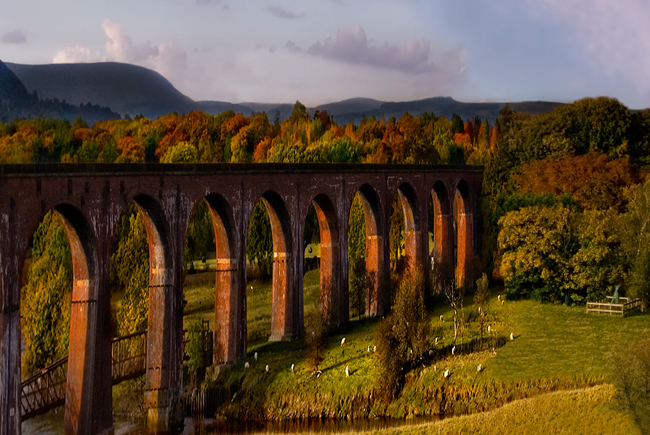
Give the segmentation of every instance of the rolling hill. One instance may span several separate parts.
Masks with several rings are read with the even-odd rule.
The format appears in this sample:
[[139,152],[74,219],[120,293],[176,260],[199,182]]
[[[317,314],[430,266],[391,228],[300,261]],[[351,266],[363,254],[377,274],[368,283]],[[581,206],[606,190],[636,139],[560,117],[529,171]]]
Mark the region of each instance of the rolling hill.
[[[143,115],[151,119],[174,112],[185,113],[194,110],[202,110],[211,114],[218,114],[230,110],[248,115],[254,112],[266,112],[273,123],[277,117],[281,121],[292,115],[293,103],[264,103],[246,102],[238,104],[218,101],[195,101],[178,91],[170,82],[157,72],[138,66],[112,62],[102,63],[28,65],[5,63],[8,68],[0,69],[0,101],[5,94],[33,96],[35,91],[40,98],[64,102],[74,105],[91,104],[109,108],[123,116]],[[388,119],[393,116],[399,119],[406,111],[416,116],[426,112],[439,116],[451,117],[455,113],[465,119],[472,119],[477,116],[493,123],[506,103],[497,102],[479,103],[460,102],[448,97],[434,97],[415,101],[395,102],[385,102],[367,98],[353,98],[308,109],[309,113],[326,110],[341,125],[351,122],[358,124],[363,117],[373,116]],[[536,114],[552,110],[562,104],[551,102],[523,102],[511,104],[514,109]]]

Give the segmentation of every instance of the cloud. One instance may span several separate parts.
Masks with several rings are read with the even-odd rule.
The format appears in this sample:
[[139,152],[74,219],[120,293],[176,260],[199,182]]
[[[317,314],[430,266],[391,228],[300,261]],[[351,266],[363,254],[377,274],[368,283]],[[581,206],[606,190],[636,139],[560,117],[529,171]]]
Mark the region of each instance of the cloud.
[[199,5],[207,5],[211,4],[218,5],[223,1],[221,0],[196,0],[196,3]]
[[134,42],[131,37],[126,34],[119,25],[109,20],[103,20],[101,27],[106,37],[106,41],[102,51],[94,52],[89,48],[79,44],[59,50],[53,58],[53,63],[77,63],[113,61],[138,65],[155,70],[169,80],[182,79],[187,68],[187,51],[176,43],[168,42],[155,44],[150,41],[138,43]]
[[279,5],[273,5],[268,7],[268,11],[274,16],[279,18],[288,19],[297,19],[301,18],[305,16],[304,12],[299,13],[295,13],[286,9]]
[[369,42],[364,29],[360,24],[339,29],[335,39],[329,38],[323,42],[317,42],[305,50],[292,41],[288,41],[286,45],[287,49],[292,52],[304,52],[309,54],[354,65],[366,65],[381,69],[391,69],[410,74],[434,73],[441,70],[455,70],[458,74],[462,73],[465,67],[464,51],[459,49],[441,52],[435,60],[429,41],[412,38],[408,39],[404,45],[400,46],[388,44],[378,45]]
[[26,33],[19,29],[18,29],[4,33],[1,39],[3,43],[20,44],[25,43],[27,39]]

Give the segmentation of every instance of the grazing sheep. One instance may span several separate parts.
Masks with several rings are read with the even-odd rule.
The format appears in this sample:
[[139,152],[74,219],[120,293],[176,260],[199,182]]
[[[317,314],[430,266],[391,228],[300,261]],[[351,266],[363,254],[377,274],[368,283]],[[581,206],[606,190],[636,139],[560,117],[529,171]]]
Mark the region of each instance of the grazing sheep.
[[514,340],[514,336],[512,332],[511,332],[510,336],[510,340]]
[[501,301],[501,298],[500,293],[497,298],[498,298],[498,301]]
[[440,315],[440,320],[441,322],[444,321],[444,316],[442,315]]
[[437,371],[437,365],[434,365],[434,372]]
[[255,351],[254,356],[255,361],[259,360],[258,359],[258,353],[256,352]]
[[265,370],[268,374],[269,370],[269,365],[267,364],[265,368]]
[[370,352],[371,351],[371,347],[369,345],[367,348],[367,352]]
[[492,326],[488,325],[487,330],[488,333],[492,332],[491,331],[491,327]]
[[483,369],[482,363],[481,365],[480,363],[477,369],[478,372],[481,372]]
[[245,369],[249,369],[250,365],[248,362],[245,362],[244,367]]
[[457,347],[453,346],[451,351],[452,355],[454,355],[456,350],[456,348]]
[[505,305],[505,300],[501,300],[502,306]]
[[341,346],[343,347],[345,345],[346,339],[344,336],[341,341]]
[[444,372],[443,376],[446,378],[448,378],[450,374],[449,370],[448,369]]
[[435,344],[437,345],[438,344],[438,340],[439,340],[437,336],[435,339]]
[[349,377],[350,376],[349,365],[346,365],[345,371],[346,375],[346,377]]
[[376,344],[373,348],[373,352],[376,352],[377,348]]
[[291,371],[294,372],[295,364],[292,364],[291,367]]
[[429,350],[429,356],[432,356],[433,354],[433,350]]

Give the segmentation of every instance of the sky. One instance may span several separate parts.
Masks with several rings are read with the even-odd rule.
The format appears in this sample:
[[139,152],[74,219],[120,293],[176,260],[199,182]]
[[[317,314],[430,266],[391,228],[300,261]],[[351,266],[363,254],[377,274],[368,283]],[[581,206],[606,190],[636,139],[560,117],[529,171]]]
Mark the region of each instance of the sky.
[[446,95],[465,102],[540,100],[570,102],[584,97],[611,96],[634,110],[650,107],[650,0],[209,0],[59,0],[51,3],[40,0],[0,0],[0,61],[29,64],[116,61],[139,65],[159,72],[183,93],[195,100],[246,102],[293,103],[298,100],[310,107],[360,96],[385,101],[406,101]]

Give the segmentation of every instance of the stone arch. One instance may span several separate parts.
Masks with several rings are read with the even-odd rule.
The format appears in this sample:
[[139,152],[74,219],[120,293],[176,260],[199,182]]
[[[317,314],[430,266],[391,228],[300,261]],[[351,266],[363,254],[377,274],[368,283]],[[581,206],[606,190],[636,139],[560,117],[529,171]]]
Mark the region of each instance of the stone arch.
[[66,433],[88,433],[100,428],[110,427],[112,423],[111,407],[107,406],[99,406],[96,402],[101,401],[101,397],[111,393],[111,379],[102,379],[102,373],[107,373],[97,366],[105,363],[101,357],[102,332],[104,328],[99,305],[99,281],[98,272],[99,268],[95,238],[84,215],[76,208],[66,203],[53,208],[61,217],[71,253],[73,278],[71,303],[70,334],[69,343],[64,424]]
[[272,232],[273,250],[272,281],[272,312],[270,341],[291,340],[299,334],[299,311],[296,306],[297,300],[293,292],[294,281],[293,277],[294,263],[292,247],[291,226],[290,217],[284,201],[280,195],[273,191],[266,191],[261,198],[269,217]]
[[376,315],[384,313],[388,308],[390,303],[384,282],[386,271],[385,256],[387,256],[384,237],[385,232],[382,209],[382,205],[378,194],[374,188],[368,184],[364,184],[357,190],[360,196],[363,204],[366,229],[366,272],[374,278],[374,286],[370,291],[368,297],[368,307],[367,312],[372,315]]
[[319,304],[321,312],[326,323],[334,324],[346,321],[347,317],[343,311],[347,312],[347,303],[342,303],[340,292],[340,253],[338,224],[336,210],[330,198],[323,193],[315,196],[312,202],[316,211],[319,226],[321,247],[320,274],[320,297]]
[[216,245],[215,300],[215,312],[213,358],[213,363],[218,364],[235,362],[245,354],[245,334],[240,330],[245,323],[242,317],[244,310],[244,298],[240,273],[240,266],[241,254],[238,249],[239,244],[232,209],[228,203],[221,195],[212,193],[204,198],[209,210],[212,222]]
[[470,187],[465,180],[460,180],[456,186],[454,197],[454,210],[457,215],[456,218],[456,279],[457,285],[470,285],[473,281],[471,266],[474,256],[474,213],[473,200]]
[[405,253],[407,257],[409,270],[412,271],[421,263],[422,257],[420,210],[419,202],[415,191],[411,185],[407,183],[403,183],[397,190],[397,194],[401,204],[404,216],[405,228]]
[[147,345],[147,363],[145,379],[145,406],[147,410],[147,426],[150,431],[166,430],[176,421],[181,410],[180,395],[182,391],[182,363],[179,359],[181,342],[180,333],[180,305],[176,303],[178,299],[174,293],[174,268],[169,226],[163,210],[157,201],[146,195],[136,195],[132,200],[141,212],[147,236],[149,251],[149,280],[148,284],[149,306]]
[[450,261],[452,256],[452,242],[450,242],[452,231],[452,217],[450,211],[450,205],[447,188],[441,180],[435,182],[431,191],[431,196],[433,207],[433,228],[434,250],[431,254],[432,261]]

